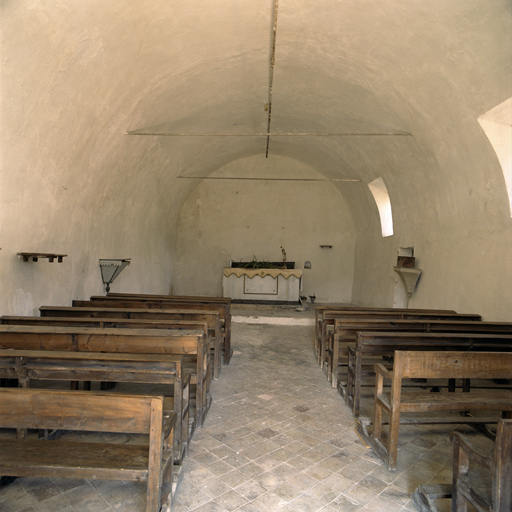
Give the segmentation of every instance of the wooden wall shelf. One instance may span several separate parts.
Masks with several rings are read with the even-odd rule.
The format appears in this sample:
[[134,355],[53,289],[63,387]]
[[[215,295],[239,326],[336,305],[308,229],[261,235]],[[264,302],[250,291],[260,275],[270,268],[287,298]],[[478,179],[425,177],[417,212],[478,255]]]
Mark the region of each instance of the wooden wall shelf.
[[17,253],[23,260],[25,262],[34,261],[32,262],[37,262],[39,258],[47,258],[51,264],[56,258],[59,263],[63,261],[63,258],[67,256],[66,254],[44,253],[19,252],[21,253]]

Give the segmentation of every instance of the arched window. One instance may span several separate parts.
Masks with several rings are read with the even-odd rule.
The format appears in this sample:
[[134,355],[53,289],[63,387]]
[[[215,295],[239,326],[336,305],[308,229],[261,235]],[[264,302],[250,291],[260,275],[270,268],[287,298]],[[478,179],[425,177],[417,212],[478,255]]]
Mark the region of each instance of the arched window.
[[495,151],[501,166],[504,177],[509,200],[510,213],[512,218],[512,97],[487,112],[477,119],[492,145]]
[[385,184],[382,178],[380,177],[368,184],[368,186],[373,196],[379,211],[381,224],[382,236],[385,237],[393,235],[393,225],[391,204],[388,192]]

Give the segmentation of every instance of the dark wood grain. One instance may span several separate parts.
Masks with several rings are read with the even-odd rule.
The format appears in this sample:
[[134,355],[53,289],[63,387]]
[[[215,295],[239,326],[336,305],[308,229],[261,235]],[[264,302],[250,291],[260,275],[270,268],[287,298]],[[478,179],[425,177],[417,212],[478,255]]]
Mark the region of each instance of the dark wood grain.
[[[398,440],[402,413],[451,412],[484,412],[493,411],[510,416],[512,412],[512,389],[500,389],[473,390],[465,393],[453,393],[449,392],[431,393],[427,390],[410,392],[404,389],[403,380],[412,378],[467,379],[481,378],[486,379],[512,379],[512,353],[494,352],[449,351],[445,352],[433,351],[404,351],[396,350],[394,354],[393,369],[389,370],[382,364],[375,364],[376,378],[373,425],[370,444],[387,465],[389,469],[396,469],[398,454]],[[487,424],[492,420],[495,424],[499,418],[492,419],[458,414],[449,418],[450,422]],[[389,417],[389,425],[386,441],[383,437],[383,413]],[[391,392],[384,392],[384,380],[391,382]],[[362,434],[366,435],[360,421],[357,428],[362,429]],[[417,416],[418,424],[424,420],[421,416]]]
[[0,440],[0,475],[9,477],[24,476],[51,478],[102,479],[147,481],[146,512],[159,512],[163,503],[170,503],[170,498],[161,489],[172,487],[173,449],[174,426],[176,421],[176,412],[164,417],[163,397],[127,395],[72,391],[53,391],[47,390],[0,388],[0,428],[44,428],[83,431],[144,434],[149,436],[149,444],[133,445],[89,442],[85,440],[80,442],[7,439]]

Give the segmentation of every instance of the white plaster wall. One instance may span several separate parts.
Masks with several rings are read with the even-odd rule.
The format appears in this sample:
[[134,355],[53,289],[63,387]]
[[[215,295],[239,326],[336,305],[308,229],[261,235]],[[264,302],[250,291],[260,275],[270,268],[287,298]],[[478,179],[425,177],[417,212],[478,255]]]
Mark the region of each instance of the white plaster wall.
[[[277,181],[276,178],[291,179],[324,179],[314,169],[290,158],[274,157],[266,158],[260,155],[235,161],[220,170],[211,177],[268,177],[274,179],[267,181],[231,180],[205,180],[199,184],[184,204],[178,224],[178,255],[173,293],[222,294],[222,268],[229,266],[230,260],[238,261],[243,260],[282,261],[281,244],[285,248],[288,261],[294,261],[297,268],[303,268],[305,261],[311,261],[312,269],[303,271],[303,295],[316,295],[317,301],[350,302],[352,290],[355,233],[351,215],[344,198],[329,181]],[[332,249],[321,249],[322,244],[333,245]]]
[[[132,258],[132,264],[125,269],[112,288],[168,292],[170,279],[170,238],[166,223],[170,217],[165,200],[173,195],[161,188],[153,173],[155,158],[162,165],[168,158],[160,153],[157,141],[144,140],[142,145],[124,135],[130,112],[124,103],[127,83],[136,90],[136,84],[123,78],[132,72],[128,66],[117,76],[113,62],[121,65],[134,49],[128,44],[118,53],[111,44],[121,33],[109,23],[109,13],[105,12],[105,19],[97,18],[93,3],[23,1],[14,3],[2,2],[1,120],[0,219],[1,230],[0,257],[0,313],[5,314],[34,314],[41,305],[70,305],[72,299],[103,293],[98,258]],[[24,263],[17,256],[17,252],[67,253],[62,264],[42,259],[36,263]]]
[[398,275],[393,271],[399,247],[415,246],[416,267],[422,269],[422,274],[409,303],[410,308],[438,308],[455,309],[458,313],[480,313],[485,321],[510,321],[510,306],[512,302],[512,238],[508,228],[500,232],[489,232],[485,230],[468,230],[461,227],[452,231],[436,232],[431,236],[424,232],[409,232],[409,236],[382,238],[378,233],[378,225],[374,235],[358,238],[357,245],[353,300],[358,305],[393,307],[393,287]]
[[[230,0],[183,2],[125,0],[122,6],[100,0],[19,0],[1,2],[0,139],[0,313],[31,313],[41,304],[69,304],[71,300],[102,292],[98,258],[132,258],[132,263],[112,286],[117,291],[220,293],[220,270],[232,258],[278,259],[284,243],[290,260],[314,264],[304,281],[305,293],[316,292],[317,300],[346,301],[371,305],[391,305],[395,278],[392,268],[398,247],[413,245],[424,272],[410,305],[480,312],[487,319],[509,319],[512,307],[511,220],[504,178],[497,157],[476,119],[511,96],[512,46],[504,44],[512,32],[512,5],[509,0],[445,0],[397,2],[338,0],[280,2],[271,129],[277,132],[362,133],[407,131],[411,136],[271,137],[269,160],[264,163],[265,137],[192,137],[188,133],[260,133],[266,131],[272,13],[272,1],[236,2]],[[198,182],[178,177],[219,175],[229,172],[275,173],[286,176],[316,174],[328,178],[359,178],[359,183]],[[394,237],[381,239],[377,211],[365,184],[382,176],[390,193],[395,223]],[[15,256],[18,251],[61,252],[70,255],[61,263],[23,263]],[[126,130],[150,129],[183,134],[176,137],[126,136]],[[318,245],[332,242],[333,250],[320,250]]]
[[[422,157],[421,161],[415,161],[407,175],[402,175],[383,167],[382,172],[391,199],[394,223],[394,236],[382,238],[377,210],[369,191],[359,188],[351,203],[357,234],[353,299],[355,303],[363,305],[385,305],[391,307],[393,303],[393,284],[397,278],[393,269],[399,247],[414,247],[417,267],[423,270],[418,286],[409,302],[409,307],[454,309],[462,313],[480,313],[485,320],[509,321],[512,302],[512,224],[508,212],[508,200],[505,184],[494,152],[485,138],[471,138],[473,144],[469,145],[464,137],[451,138],[449,146],[443,139],[433,142],[435,158]],[[439,179],[428,170],[437,167],[444,170]],[[478,130],[477,117],[466,135]],[[373,215],[363,215],[364,208]],[[452,171],[458,168],[465,169],[457,173]],[[387,161],[392,166],[392,157]]]

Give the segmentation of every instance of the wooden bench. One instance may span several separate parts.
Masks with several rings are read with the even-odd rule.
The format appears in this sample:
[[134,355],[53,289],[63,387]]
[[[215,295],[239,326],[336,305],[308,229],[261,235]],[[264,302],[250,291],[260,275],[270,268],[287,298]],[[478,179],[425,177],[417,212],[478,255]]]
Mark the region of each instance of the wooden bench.
[[[444,379],[507,379],[512,377],[512,353],[494,352],[477,352],[401,351],[397,350],[394,354],[393,370],[389,370],[382,364],[375,364],[376,379],[373,423],[371,436],[368,432],[368,423],[359,419],[357,426],[358,431],[387,465],[390,470],[396,470],[398,454],[399,429],[401,424],[425,424],[440,423],[444,424],[465,423],[473,425],[494,423],[500,418],[464,415],[467,411],[479,413],[493,411],[510,416],[512,412],[512,390],[479,389],[468,392],[444,392],[432,393],[427,390],[403,391],[403,379],[425,378]],[[387,440],[383,439],[383,412],[389,416],[389,424]],[[406,421],[401,421],[401,413],[421,414]],[[384,379],[391,380],[391,391],[384,393]],[[441,412],[444,416],[433,418],[423,413]]]
[[387,357],[391,358],[396,350],[405,350],[456,351],[463,350],[512,352],[512,334],[505,335],[497,334],[468,333],[410,332],[357,332],[355,344],[348,347],[347,381],[345,385],[340,382],[339,388],[347,406],[351,408],[354,415],[359,417],[362,381],[366,377],[375,377],[374,368],[374,361]]
[[[224,350],[224,363],[228,365],[232,356],[231,335],[231,299],[224,297],[192,296],[147,294],[109,293],[106,298],[110,300],[127,301],[137,301],[150,303],[153,308],[155,303],[163,303],[193,307],[196,305],[203,309],[219,311],[224,328],[223,346]],[[99,296],[90,296],[91,301],[106,299],[105,297]]]
[[109,319],[143,320],[152,321],[157,327],[167,321],[175,321],[184,322],[188,321],[207,322],[209,334],[211,341],[211,346],[213,353],[214,367],[213,376],[218,375],[221,367],[221,340],[222,336],[220,318],[219,312],[177,308],[167,309],[129,308],[97,307],[75,307],[41,306],[39,310],[41,317],[50,317],[54,318],[59,317]]
[[409,311],[405,310],[399,311],[379,311],[375,312],[361,311],[335,311],[327,310],[323,312],[323,325],[319,342],[319,363],[322,368],[326,362],[326,353],[328,345],[327,338],[327,326],[334,326],[335,319],[343,320],[356,319],[384,319],[393,320],[391,319],[411,320],[415,319],[420,320],[437,319],[435,320],[477,321],[481,321],[481,316],[476,314],[441,313],[427,310],[421,311]]
[[[217,304],[220,308],[218,311],[224,325],[224,338],[222,343],[224,351],[224,363],[228,365],[233,353],[231,346],[231,299],[226,297],[210,297],[190,295],[166,295],[150,294],[118,293],[107,293],[107,299],[121,300],[125,299],[147,301],[164,301],[173,303],[180,302],[203,305],[206,304]],[[221,343],[220,322],[219,320],[219,344]],[[99,297],[91,297],[92,300]]]
[[160,385],[159,392],[164,389],[164,411],[177,413],[177,421],[174,441],[175,447],[174,452],[176,464],[180,464],[186,453],[195,424],[189,420],[190,373],[183,371],[183,356],[162,354],[141,354],[77,352],[50,350],[24,350],[0,349],[0,378],[17,379],[20,387],[29,387],[32,381],[65,381],[110,382],[136,384],[145,383]]
[[[154,295],[122,294],[112,294],[107,297],[101,296],[91,296],[89,301],[73,301],[72,306],[90,306],[90,302],[94,302],[98,305],[105,305],[108,307],[141,307],[167,309],[173,308],[188,309],[200,309],[208,311],[218,311],[223,322],[224,332],[222,342],[224,353],[224,363],[229,364],[232,354],[231,331],[231,299],[227,298],[213,297],[191,296]],[[117,305],[111,305],[111,301],[115,301]]]
[[193,302],[206,302],[226,304],[231,304],[231,298],[227,297],[204,296],[192,295],[180,295],[158,294],[136,293],[107,292],[106,297],[111,298],[140,298],[159,299],[161,298],[166,299],[187,300]]
[[322,342],[322,338],[326,339],[328,327],[333,325],[331,318],[325,318],[326,322],[324,325],[324,312],[331,311],[329,312],[340,311],[338,312],[364,311],[368,313],[381,312],[389,312],[389,311],[397,313],[402,312],[407,312],[412,313],[429,311],[433,313],[439,313],[456,314],[456,311],[452,310],[420,309],[397,308],[375,307],[351,306],[340,306],[326,305],[324,306],[315,306],[315,351],[320,365],[320,349]]
[[[486,453],[482,453],[474,447],[467,438],[457,431],[449,434],[454,446],[452,500],[452,512],[466,512],[468,503],[480,511],[499,512],[510,512],[512,505],[512,420],[505,419],[498,422],[497,430],[494,445],[491,449],[490,456]],[[475,463],[483,467],[489,474],[490,488],[485,488],[479,474],[475,482],[471,480],[472,467]]]
[[94,352],[148,354],[170,354],[183,355],[185,360],[192,358],[194,371],[191,378],[191,384],[195,384],[196,391],[195,406],[195,418],[197,427],[201,427],[208,411],[211,401],[208,391],[209,344],[202,331],[196,330],[186,331],[163,329],[116,329],[77,327],[0,325],[0,348],[10,348],[22,350],[65,350],[77,352]]
[[348,347],[351,343],[355,343],[357,332],[362,331],[383,332],[387,331],[394,332],[402,331],[415,332],[468,332],[492,334],[512,334],[512,323],[498,322],[480,322],[455,320],[419,319],[345,319],[335,318],[333,334],[328,339],[328,346],[326,350],[327,365],[326,370],[328,379],[334,388],[338,386],[338,369],[347,363]]
[[[27,316],[2,316],[0,319],[0,324],[11,325],[33,325],[74,326],[108,328],[162,329],[170,329],[191,330],[200,329],[204,330],[206,337],[210,339],[210,345],[212,353],[213,378],[217,379],[220,371],[220,337],[210,337],[214,333],[209,329],[207,320],[185,320],[146,319],[128,319],[102,318],[99,316],[95,318],[88,317],[58,316],[54,317],[48,316],[35,317]],[[69,311],[70,314],[74,311]]]
[[140,434],[149,436],[149,444],[115,444],[111,442],[64,441],[52,441],[25,439],[0,439],[0,477],[23,477],[97,479],[147,482],[146,512],[159,512],[162,506],[170,510],[173,466],[173,441],[176,413],[164,416],[164,397],[111,394],[75,391],[54,391],[38,389],[24,389],[0,388],[0,428],[19,429],[62,429],[71,431]]

